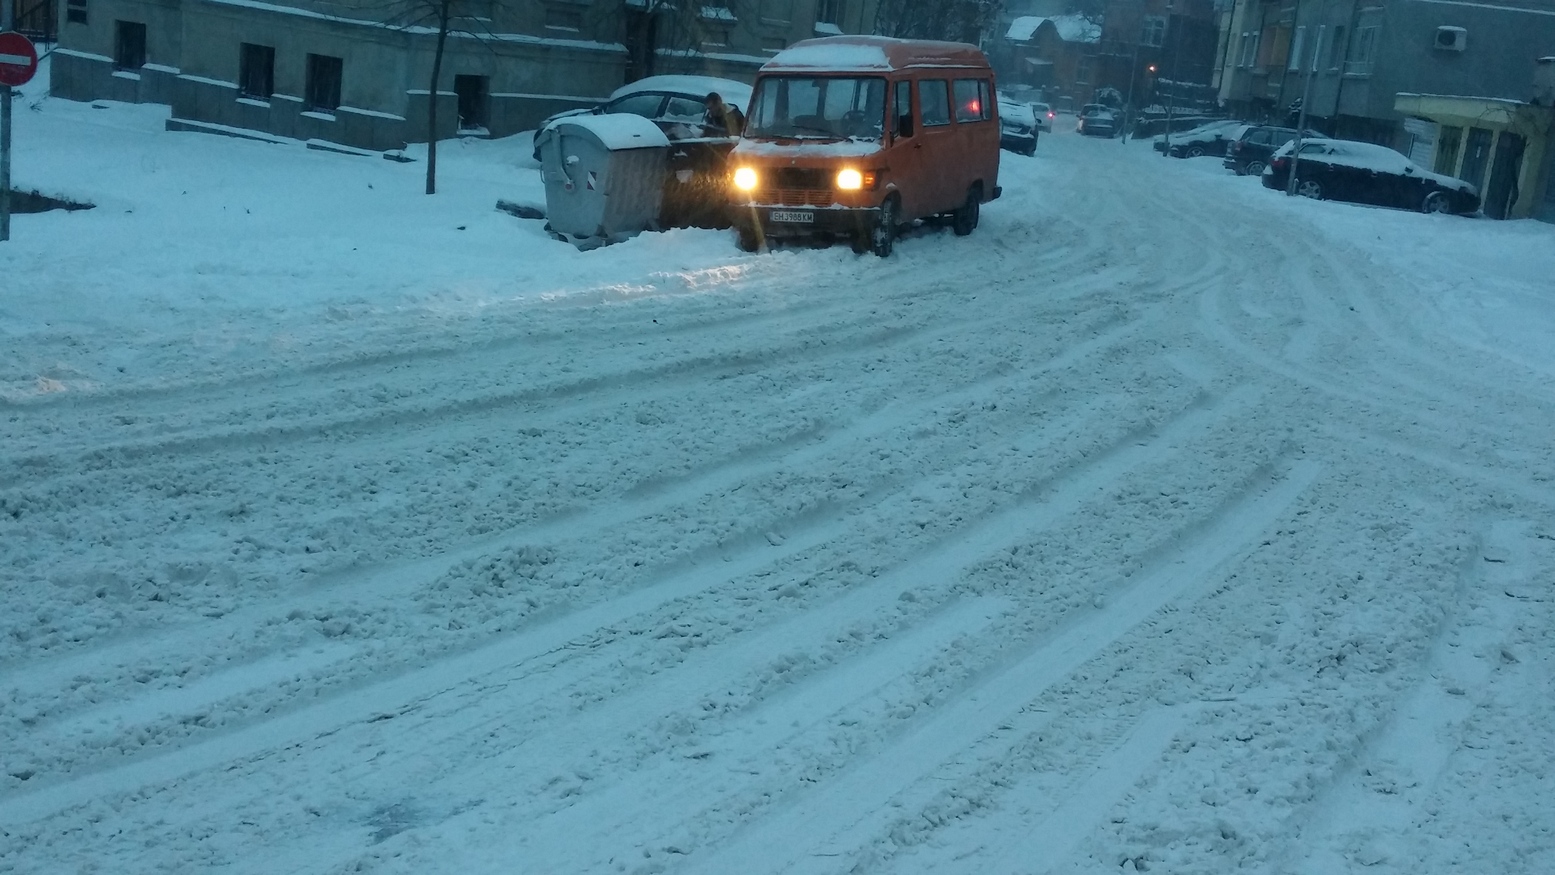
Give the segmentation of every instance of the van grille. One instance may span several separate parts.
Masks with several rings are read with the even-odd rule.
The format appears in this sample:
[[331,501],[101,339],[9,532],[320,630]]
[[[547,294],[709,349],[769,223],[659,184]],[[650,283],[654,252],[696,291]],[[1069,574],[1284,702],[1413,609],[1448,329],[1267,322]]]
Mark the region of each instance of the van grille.
[[787,168],[778,168],[774,174],[775,186],[780,189],[823,190],[830,188],[830,175],[826,170],[820,169],[798,168],[789,167]]
[[821,207],[834,205],[835,201],[832,191],[828,189],[790,189],[770,190],[757,192],[755,200],[759,203],[771,205],[794,206],[812,206]]

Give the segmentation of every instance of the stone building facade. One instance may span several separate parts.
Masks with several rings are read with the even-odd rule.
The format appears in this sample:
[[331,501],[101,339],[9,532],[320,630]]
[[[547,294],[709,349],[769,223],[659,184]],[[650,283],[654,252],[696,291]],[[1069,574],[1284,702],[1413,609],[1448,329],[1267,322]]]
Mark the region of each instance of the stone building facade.
[[171,104],[174,126],[231,129],[384,151],[427,139],[428,100],[438,100],[439,138],[468,135],[500,137],[528,129],[553,112],[597,102],[630,79],[649,73],[695,72],[749,81],[764,60],[794,41],[818,35],[866,31],[873,20],[873,0],[710,0],[693,7],[656,0],[448,0],[451,25],[436,89],[431,84],[440,0],[61,0],[60,41],[52,62],[52,92],[60,97]]

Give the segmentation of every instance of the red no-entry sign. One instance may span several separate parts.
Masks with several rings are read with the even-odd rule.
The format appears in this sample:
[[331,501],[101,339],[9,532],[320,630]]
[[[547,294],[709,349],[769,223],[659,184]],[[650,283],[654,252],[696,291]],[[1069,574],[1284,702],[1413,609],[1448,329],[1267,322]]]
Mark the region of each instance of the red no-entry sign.
[[0,85],[17,86],[25,84],[33,78],[38,66],[38,59],[35,47],[27,37],[15,32],[0,33]]

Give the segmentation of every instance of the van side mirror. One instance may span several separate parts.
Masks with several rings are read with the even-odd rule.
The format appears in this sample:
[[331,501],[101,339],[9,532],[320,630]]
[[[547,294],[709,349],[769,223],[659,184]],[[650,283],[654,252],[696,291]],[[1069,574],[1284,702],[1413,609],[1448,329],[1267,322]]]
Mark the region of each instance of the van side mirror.
[[911,113],[906,113],[898,116],[897,127],[897,135],[904,138],[911,137],[914,135]]

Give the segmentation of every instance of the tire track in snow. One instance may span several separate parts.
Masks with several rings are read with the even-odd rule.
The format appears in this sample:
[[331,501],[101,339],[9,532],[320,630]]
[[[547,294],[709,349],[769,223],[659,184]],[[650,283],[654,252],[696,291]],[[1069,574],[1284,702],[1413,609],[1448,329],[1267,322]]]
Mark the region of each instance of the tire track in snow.
[[[805,859],[819,847],[832,851],[847,846],[846,836],[879,834],[894,807],[892,802],[959,752],[992,733],[1030,702],[1116,642],[1155,612],[1172,603],[1193,599],[1213,582],[1217,569],[1250,550],[1258,537],[1289,507],[1318,475],[1318,465],[1299,462],[1266,492],[1223,510],[1215,524],[1167,560],[1139,576],[1102,609],[1076,621],[1035,648],[1030,654],[967,692],[951,707],[944,707],[866,761],[854,764],[812,791],[791,793],[778,809],[741,828],[727,843],[694,858],[688,872],[783,872],[803,867]],[[806,837],[803,849],[794,847],[796,836]]]
[[[892,404],[841,428],[816,430],[761,449],[750,449],[725,457],[688,475],[670,480],[645,481],[611,502],[472,539],[436,555],[391,565],[340,572],[310,583],[305,591],[291,589],[260,604],[246,606],[219,618],[119,638],[98,648],[37,662],[17,662],[4,666],[13,690],[35,697],[103,664],[168,658],[153,655],[163,647],[208,653],[288,614],[361,606],[351,601],[369,593],[375,603],[390,603],[406,598],[413,590],[497,549],[577,540],[623,527],[634,520],[661,515],[697,497],[726,492],[750,480],[782,471],[806,469],[830,455],[845,455],[849,447],[861,447],[900,428],[902,423],[932,419],[932,412],[951,402],[962,404],[1001,397],[1017,383],[1070,368],[1129,341],[1141,329],[1144,319],[1121,323],[1110,321],[1087,328],[1099,333],[1067,348],[1041,365],[1017,373],[987,374],[969,384],[954,386],[914,400]],[[814,512],[776,525],[806,527]],[[843,512],[843,507],[827,506],[825,513]],[[147,652],[147,639],[155,650]]]
[[[726,491],[762,473],[804,467],[828,455],[844,454],[847,446],[862,445],[907,423],[924,417],[951,397],[962,402],[982,396],[996,399],[1013,383],[1045,373],[1065,370],[1095,354],[1121,344],[1139,328],[1139,322],[1117,324],[1035,368],[1019,373],[987,377],[979,388],[959,386],[915,402],[884,409],[873,416],[797,450],[739,462],[674,487],[648,490],[635,498],[610,504],[581,518],[566,518],[523,530],[521,542],[511,536],[484,540],[439,557],[351,575],[349,582],[301,596],[292,595],[190,628],[196,638],[167,636],[179,650],[202,652],[276,619],[278,614],[336,606],[354,591],[371,587],[373,598],[384,603],[403,597],[415,588],[496,547],[546,543],[548,538],[563,536],[574,538],[614,530],[634,519],[660,514],[696,496]],[[132,638],[99,649],[32,666],[15,674],[34,695],[67,681],[82,671],[106,661],[144,661],[143,644]],[[760,540],[766,564],[824,543],[831,516],[843,508],[829,507],[808,511],[803,518],[789,521],[790,536],[775,553]],[[134,700],[118,705],[130,714],[147,707]],[[201,690],[219,691],[223,687],[216,680],[200,680]],[[688,592],[670,586],[663,602],[682,597]],[[228,670],[236,677],[249,670],[242,664]],[[697,575],[693,557],[680,566]],[[204,705],[210,698],[196,696],[183,701]],[[161,692],[172,701],[179,701],[175,692]],[[1077,415],[1083,420],[1092,414],[1082,409]],[[878,485],[869,495],[877,495],[886,485]],[[71,772],[90,774],[95,770],[87,768]],[[185,750],[214,742],[196,742]]]
[[[726,656],[724,649],[708,655],[720,664],[770,653],[781,642],[825,637],[816,630],[884,609],[909,589],[938,581],[949,581],[976,564],[1055,525],[1135,467],[1158,456],[1166,446],[1181,451],[1182,439],[1235,416],[1258,395],[1248,390],[1189,411],[1142,443],[1136,436],[1083,465],[1032,488],[1015,505],[970,525],[920,556],[905,561],[866,587],[750,640],[728,646],[743,657]],[[581,848],[591,848],[599,865],[612,853],[619,860],[637,848],[618,846],[635,832],[668,835],[683,821],[699,820],[692,813],[716,790],[726,791],[714,810],[732,810],[759,775],[736,771],[717,786],[697,764],[705,759],[698,750],[678,760],[665,760],[615,782],[600,776],[599,768],[590,768],[589,794],[534,828],[535,811],[504,812],[503,818],[521,817],[539,837],[526,847],[526,858],[543,871],[577,870]],[[709,728],[711,751],[803,749],[805,740],[844,707],[858,705],[859,692],[851,675],[859,667],[846,662],[823,669],[780,697],[789,701],[776,710],[761,703],[729,724]],[[552,742],[549,734],[514,745],[515,757],[522,762],[528,749],[548,754],[572,735],[595,737],[569,723]],[[718,740],[731,732],[759,738],[761,743],[727,746]],[[855,658],[905,674],[911,667],[868,655]],[[604,706],[605,723],[618,722],[637,709],[631,706],[623,712],[613,704]],[[651,688],[630,695],[648,704],[665,699],[664,690]],[[455,829],[488,816],[479,810],[439,829]],[[497,707],[501,715],[525,712],[524,702],[501,702]],[[624,764],[606,753],[599,755],[618,771]],[[457,794],[481,795],[460,781]]]
[[1505,628],[1515,623],[1508,606],[1496,611],[1484,609],[1505,590],[1507,582],[1523,580],[1531,575],[1524,544],[1526,526],[1510,519],[1487,525],[1480,549],[1465,559],[1451,610],[1443,616],[1413,687],[1398,697],[1397,707],[1385,723],[1361,742],[1346,764],[1296,817],[1297,825],[1284,852],[1275,856],[1279,872],[1318,875],[1387,863],[1434,812],[1426,811],[1449,762],[1463,742],[1463,725],[1489,692]]

